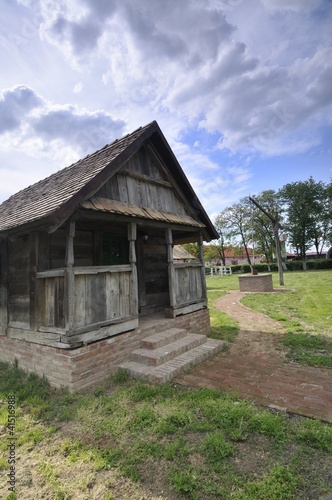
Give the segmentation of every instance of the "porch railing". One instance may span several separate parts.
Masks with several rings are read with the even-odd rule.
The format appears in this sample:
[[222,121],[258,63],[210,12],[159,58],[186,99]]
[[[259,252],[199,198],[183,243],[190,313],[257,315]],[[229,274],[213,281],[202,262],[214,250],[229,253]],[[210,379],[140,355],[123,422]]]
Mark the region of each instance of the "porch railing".
[[133,292],[132,279],[132,265],[119,265],[117,266],[81,267],[74,267],[72,271],[74,276],[73,283],[74,297],[68,297],[68,292],[66,269],[57,269],[37,273],[39,284],[38,298],[39,320],[40,330],[66,330],[68,323],[68,305],[71,301],[71,334],[82,332],[118,321],[132,317],[137,314],[137,302]]
[[199,263],[184,263],[182,264],[174,264],[175,289],[176,305],[190,304],[206,298],[202,281],[201,264]]

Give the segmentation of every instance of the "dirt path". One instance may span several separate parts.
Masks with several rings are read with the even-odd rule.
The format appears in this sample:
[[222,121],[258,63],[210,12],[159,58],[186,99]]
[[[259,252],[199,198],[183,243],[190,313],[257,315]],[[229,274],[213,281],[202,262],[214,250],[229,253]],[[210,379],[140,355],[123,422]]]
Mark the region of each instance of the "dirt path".
[[230,345],[230,349],[220,354],[211,360],[196,367],[191,373],[177,378],[176,382],[188,386],[220,388],[227,391],[235,391],[241,396],[262,405],[286,410],[293,413],[332,422],[332,370],[328,368],[309,367],[286,361],[285,352],[280,346],[278,340],[283,331],[282,325],[261,313],[255,312],[244,306],[239,302],[246,293],[238,291],[231,291],[226,295],[220,298],[215,303],[218,308],[239,322],[240,326],[240,331],[234,342]]

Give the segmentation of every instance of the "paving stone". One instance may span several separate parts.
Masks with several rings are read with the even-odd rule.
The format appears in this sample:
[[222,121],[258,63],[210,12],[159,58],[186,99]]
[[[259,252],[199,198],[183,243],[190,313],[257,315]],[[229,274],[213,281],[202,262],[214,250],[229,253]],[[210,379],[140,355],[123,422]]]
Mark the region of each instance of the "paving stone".
[[132,377],[153,382],[164,383],[168,382],[191,367],[199,363],[216,354],[227,347],[227,342],[212,339],[208,339],[204,336],[198,336],[201,337],[205,337],[205,342],[197,347],[192,348],[186,352],[179,355],[168,361],[156,366],[147,365],[137,361],[128,361],[120,364],[119,368],[126,370]]
[[309,367],[286,361],[286,351],[280,348],[279,340],[284,331],[282,326],[277,322],[260,313],[255,312],[244,306],[239,302],[245,293],[237,291],[232,291],[216,301],[216,305],[219,309],[238,321],[240,325],[240,332],[230,345],[228,350],[196,367],[190,374],[185,374],[177,377],[175,382],[188,386],[221,388],[226,391],[236,391],[241,396],[259,404],[280,406],[287,407],[288,412],[320,419],[325,421],[332,422],[332,369],[324,367]]

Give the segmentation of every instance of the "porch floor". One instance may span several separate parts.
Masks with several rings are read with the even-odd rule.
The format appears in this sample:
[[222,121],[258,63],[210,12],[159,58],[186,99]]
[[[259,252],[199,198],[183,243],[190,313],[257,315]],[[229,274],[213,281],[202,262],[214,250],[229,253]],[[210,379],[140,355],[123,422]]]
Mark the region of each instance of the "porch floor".
[[169,325],[170,329],[172,327],[174,323],[174,319],[172,318],[167,318],[165,317],[165,313],[162,311],[156,313],[140,316],[139,317],[139,329],[143,331],[159,327],[163,327],[164,326]]

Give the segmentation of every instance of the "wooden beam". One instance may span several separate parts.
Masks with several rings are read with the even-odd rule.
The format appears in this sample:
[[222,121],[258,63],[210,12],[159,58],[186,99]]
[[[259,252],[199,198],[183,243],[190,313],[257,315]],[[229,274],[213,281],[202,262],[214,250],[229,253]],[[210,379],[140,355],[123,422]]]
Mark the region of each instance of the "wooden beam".
[[168,227],[165,232],[165,236],[167,251],[168,273],[169,289],[170,307],[173,308],[176,306],[176,295],[175,284],[176,284],[174,264],[173,251],[173,239],[172,230]]
[[153,179],[146,175],[132,171],[133,170],[125,169],[123,167],[119,173],[136,179],[147,183],[152,184],[159,185],[164,187],[171,188],[173,187],[171,183],[171,182],[158,179]]
[[135,245],[137,237],[137,227],[135,223],[132,222],[128,224],[128,230],[129,252],[129,260],[131,267],[130,293],[130,310],[131,314],[138,315],[138,278],[136,262],[137,262],[136,249],[136,245]]
[[73,268],[74,262],[74,247],[75,225],[75,221],[71,220],[67,226],[66,255],[65,264],[66,264],[64,278],[64,285],[65,293],[64,291],[65,301],[65,327],[67,332],[73,331],[74,325],[75,303],[75,277]]
[[207,298],[207,288],[206,283],[205,270],[203,254],[203,237],[202,233],[200,233],[198,238],[198,242],[199,258],[201,265],[201,278],[202,294],[205,299]]

